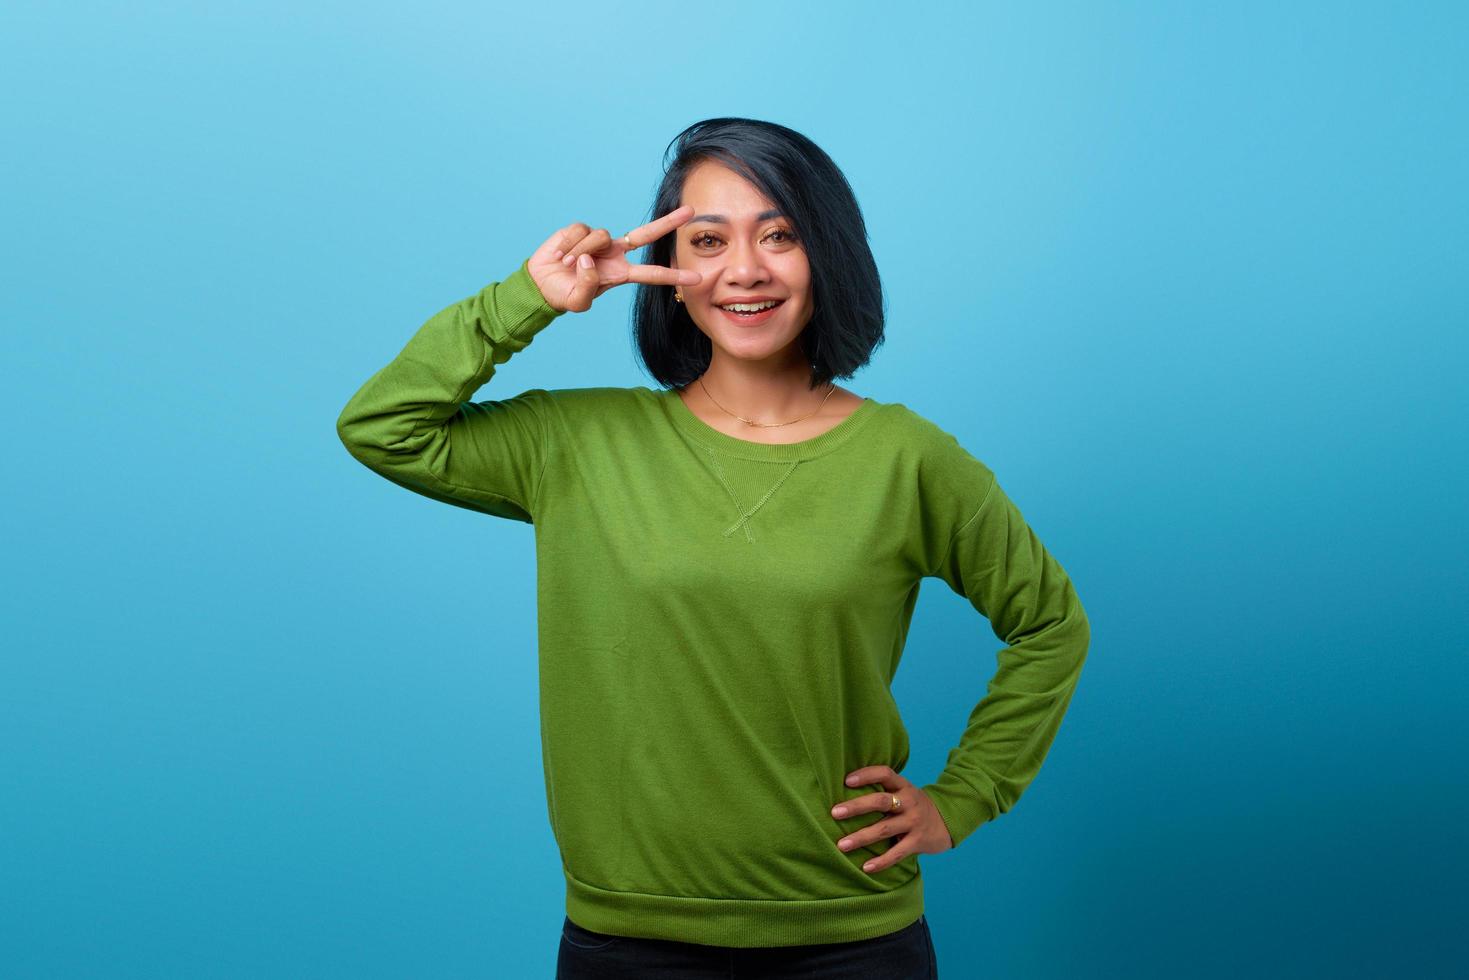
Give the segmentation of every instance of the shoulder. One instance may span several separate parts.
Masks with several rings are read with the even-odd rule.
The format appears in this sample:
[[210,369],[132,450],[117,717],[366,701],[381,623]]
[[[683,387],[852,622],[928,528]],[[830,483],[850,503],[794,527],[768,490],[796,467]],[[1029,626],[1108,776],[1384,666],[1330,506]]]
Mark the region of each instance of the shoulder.
[[536,389],[535,395],[546,409],[551,421],[562,427],[580,430],[593,429],[607,430],[632,425],[645,425],[650,413],[659,410],[657,393],[645,387],[596,386],[591,387]]
[[901,432],[905,441],[929,464],[936,467],[951,466],[980,466],[988,473],[988,469],[974,451],[945,426],[924,416],[900,401],[882,404],[882,412],[889,424]]
[[543,389],[544,397],[561,410],[579,411],[626,408],[640,400],[638,393],[648,391],[644,388],[601,386],[593,387]]
[[949,429],[900,402],[884,403],[882,414],[893,431],[894,440],[912,454],[916,477],[925,496],[932,500],[948,500],[961,510],[967,507],[971,513],[985,497],[997,477],[977,452],[965,444]]

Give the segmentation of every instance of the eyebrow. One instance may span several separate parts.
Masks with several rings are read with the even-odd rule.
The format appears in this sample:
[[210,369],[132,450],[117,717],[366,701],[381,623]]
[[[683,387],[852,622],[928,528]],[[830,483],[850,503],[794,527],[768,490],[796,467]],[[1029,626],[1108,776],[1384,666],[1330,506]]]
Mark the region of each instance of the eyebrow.
[[[697,222],[728,223],[728,218],[721,214],[705,214],[696,216],[690,219],[690,223]],[[777,217],[785,217],[779,208],[774,208],[756,215],[755,221],[761,221]]]

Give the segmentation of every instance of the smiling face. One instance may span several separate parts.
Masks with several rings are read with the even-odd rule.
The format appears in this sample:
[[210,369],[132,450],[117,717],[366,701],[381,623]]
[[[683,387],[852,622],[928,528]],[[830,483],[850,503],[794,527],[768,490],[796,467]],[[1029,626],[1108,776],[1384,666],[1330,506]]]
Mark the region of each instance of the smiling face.
[[[811,318],[810,271],[807,257],[790,221],[749,181],[721,164],[704,160],[691,170],[684,183],[680,204],[694,207],[694,217],[676,230],[676,246],[670,263],[673,267],[698,270],[704,276],[698,285],[679,287],[688,313],[714,346],[714,355],[749,360],[799,358],[804,365],[806,356],[795,343]],[[722,305],[766,297],[780,302],[774,309],[745,316],[721,309]]]

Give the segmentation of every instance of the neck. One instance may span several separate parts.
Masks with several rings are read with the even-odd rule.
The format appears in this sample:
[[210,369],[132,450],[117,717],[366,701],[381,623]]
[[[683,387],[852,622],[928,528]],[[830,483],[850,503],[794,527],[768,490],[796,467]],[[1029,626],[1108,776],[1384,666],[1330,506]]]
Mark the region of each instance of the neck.
[[716,402],[711,408],[724,410],[744,418],[767,422],[782,422],[816,410],[832,392],[833,384],[823,384],[813,389],[809,385],[810,365],[803,359],[791,368],[775,372],[748,364],[732,366],[716,358],[706,372],[686,389],[699,398]]

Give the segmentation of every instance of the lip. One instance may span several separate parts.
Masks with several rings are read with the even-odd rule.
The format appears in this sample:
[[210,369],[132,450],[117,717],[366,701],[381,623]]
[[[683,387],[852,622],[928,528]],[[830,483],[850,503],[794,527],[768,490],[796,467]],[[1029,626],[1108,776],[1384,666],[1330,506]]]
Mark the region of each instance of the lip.
[[715,305],[738,303],[755,303],[769,301],[783,301],[785,298],[765,295],[754,295],[752,296],[740,296],[728,297],[715,303]]
[[[780,301],[774,306],[754,315],[743,315],[727,311],[716,305],[715,309],[733,323],[738,326],[745,327],[755,327],[763,324],[773,317],[783,305],[784,301]],[[727,300],[723,302],[759,302],[762,300]]]

